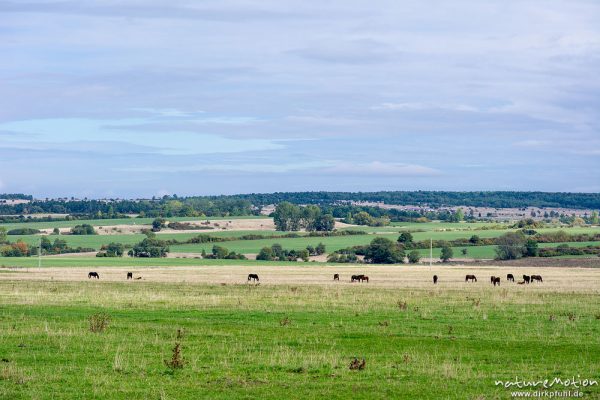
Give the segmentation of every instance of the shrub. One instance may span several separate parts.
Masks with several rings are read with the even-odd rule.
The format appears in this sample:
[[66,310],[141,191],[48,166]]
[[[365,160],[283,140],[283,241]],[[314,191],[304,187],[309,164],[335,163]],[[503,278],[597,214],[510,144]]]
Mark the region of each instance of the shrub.
[[181,352],[181,344],[177,342],[176,342],[175,346],[172,350],[172,355],[170,360],[165,360],[165,365],[171,369],[182,369],[184,366],[184,361]]
[[396,243],[386,238],[381,237],[372,240],[365,252],[365,261],[376,264],[385,264],[404,263],[404,251],[399,248]]
[[97,313],[92,315],[88,318],[89,322],[89,330],[94,333],[99,333],[103,332],[108,328],[110,321],[110,316],[105,313]]
[[409,263],[414,264],[418,263],[419,262],[421,257],[419,252],[415,250],[412,250],[408,255],[408,259]]
[[440,259],[443,261],[441,262],[446,262],[450,260],[453,256],[453,251],[451,247],[450,248],[447,244],[443,246],[441,250]]
[[20,228],[16,229],[8,230],[7,235],[33,235],[38,234],[41,232],[37,229],[29,228]]
[[95,235],[96,233],[93,226],[92,226],[88,224],[84,224],[80,225],[77,225],[71,229],[71,234],[74,235]]
[[526,243],[526,238],[522,233],[518,232],[510,232],[496,239],[497,247],[496,249],[497,259],[502,260],[506,260],[517,259],[522,257],[526,254],[527,250],[525,247]]

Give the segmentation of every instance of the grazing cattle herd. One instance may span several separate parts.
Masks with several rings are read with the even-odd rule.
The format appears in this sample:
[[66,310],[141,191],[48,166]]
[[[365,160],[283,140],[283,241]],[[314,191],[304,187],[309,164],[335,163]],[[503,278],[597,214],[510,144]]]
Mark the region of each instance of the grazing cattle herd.
[[[524,273],[522,281],[516,283],[520,285],[536,282],[544,283],[541,275],[525,275]],[[369,282],[369,277],[363,274],[351,275],[350,282]],[[250,273],[247,278],[247,282],[260,282],[258,274]],[[465,277],[465,282],[477,282],[477,276],[468,273]],[[501,277],[491,276],[490,281],[494,286],[500,285]],[[96,279],[100,279],[99,274],[93,271],[88,273],[88,279],[94,278]],[[128,280],[132,279],[141,280],[142,276],[133,278],[133,272],[127,272],[126,279]],[[507,282],[515,282],[513,274],[507,274]],[[341,276],[337,273],[333,277],[333,281],[339,281]],[[438,276],[433,274],[433,284],[437,284],[438,280]]]

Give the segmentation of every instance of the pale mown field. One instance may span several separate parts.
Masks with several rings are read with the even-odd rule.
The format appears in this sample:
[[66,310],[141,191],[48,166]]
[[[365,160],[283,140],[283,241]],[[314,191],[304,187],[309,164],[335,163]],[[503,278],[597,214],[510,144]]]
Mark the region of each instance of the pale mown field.
[[[88,268],[2,268],[0,274],[0,399],[231,399],[331,398],[388,399],[509,399],[511,391],[494,385],[495,380],[523,379],[530,380],[577,377],[600,380],[600,270],[592,268],[555,268],[428,266],[257,266],[97,267],[101,280],[87,280]],[[505,282],[505,274],[541,273],[544,284],[520,285]],[[102,313],[108,325],[100,332],[91,332],[90,317]],[[180,344],[182,368],[168,367],[176,343]],[[371,283],[349,284],[350,274],[368,273]],[[581,388],[585,398],[600,398],[599,387]],[[366,360],[363,370],[349,370],[353,357]],[[245,277],[251,272],[260,274],[261,285],[248,284]],[[501,287],[494,287],[488,282],[491,274],[503,277]],[[478,275],[478,283],[464,283],[465,273]],[[143,279],[126,282],[127,270]],[[430,280],[434,273],[441,279],[435,287]],[[331,281],[335,272],[341,275],[340,283]]]

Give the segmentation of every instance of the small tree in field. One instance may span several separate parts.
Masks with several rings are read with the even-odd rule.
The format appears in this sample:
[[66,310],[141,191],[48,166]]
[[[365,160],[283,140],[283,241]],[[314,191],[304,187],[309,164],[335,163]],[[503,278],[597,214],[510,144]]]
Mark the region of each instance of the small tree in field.
[[453,251],[451,247],[446,244],[446,245],[443,246],[441,250],[440,259],[443,261],[441,262],[446,262],[450,260],[453,256]]
[[418,263],[419,262],[421,257],[419,252],[415,250],[412,250],[408,255],[408,259],[409,263],[414,264]]
[[409,232],[402,232],[399,237],[397,241],[402,244],[407,248],[409,248],[413,243],[413,237],[411,233]]
[[496,249],[497,259],[503,260],[507,260],[518,259],[524,256],[527,250],[525,246],[527,240],[523,234],[519,232],[510,232],[504,235],[503,235],[496,239],[497,247]]

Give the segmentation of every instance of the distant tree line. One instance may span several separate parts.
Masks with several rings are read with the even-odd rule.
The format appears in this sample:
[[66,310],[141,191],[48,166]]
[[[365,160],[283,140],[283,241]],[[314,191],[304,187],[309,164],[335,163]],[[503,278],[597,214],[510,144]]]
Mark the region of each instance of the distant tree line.
[[[286,202],[297,205],[320,205],[324,214],[330,214],[343,219],[349,211],[345,210],[342,215],[336,215],[325,206],[336,208],[347,205],[351,202],[380,202],[392,205],[426,205],[433,208],[458,206],[504,208],[521,208],[530,206],[553,208],[600,209],[600,193],[565,193],[498,191],[472,192],[422,191],[381,191],[379,192],[297,192],[211,196],[179,197],[175,195],[145,200],[106,200],[84,199],[31,201],[23,204],[0,204],[0,215],[24,215],[36,213],[50,213],[84,215],[89,218],[113,218],[127,214],[138,214],[149,217],[198,216],[237,216],[259,214],[261,208],[266,205]],[[395,214],[396,218],[413,218],[428,217],[412,211],[389,210],[390,214]],[[33,200],[32,196],[20,194],[5,194],[6,198]],[[363,210],[376,217],[373,213]]]
[[33,200],[33,196],[19,193],[15,193],[11,194],[7,193],[2,193],[4,194],[0,194],[0,199],[13,200]]
[[332,231],[335,226],[335,220],[331,214],[323,214],[319,206],[311,205],[303,207],[292,204],[288,202],[281,202],[276,207],[273,218],[276,229],[280,231],[297,231],[304,228],[308,231]]
[[453,192],[447,191],[379,191],[377,192],[281,192],[265,194],[250,194],[230,196],[246,200],[257,206],[271,204],[276,204],[285,201],[295,204],[313,204],[317,205],[336,204],[346,201],[369,202],[380,202],[397,205],[428,205],[432,207],[455,206],[506,208],[540,207],[590,209],[600,209],[600,193],[570,193],[546,192],[494,191]]

